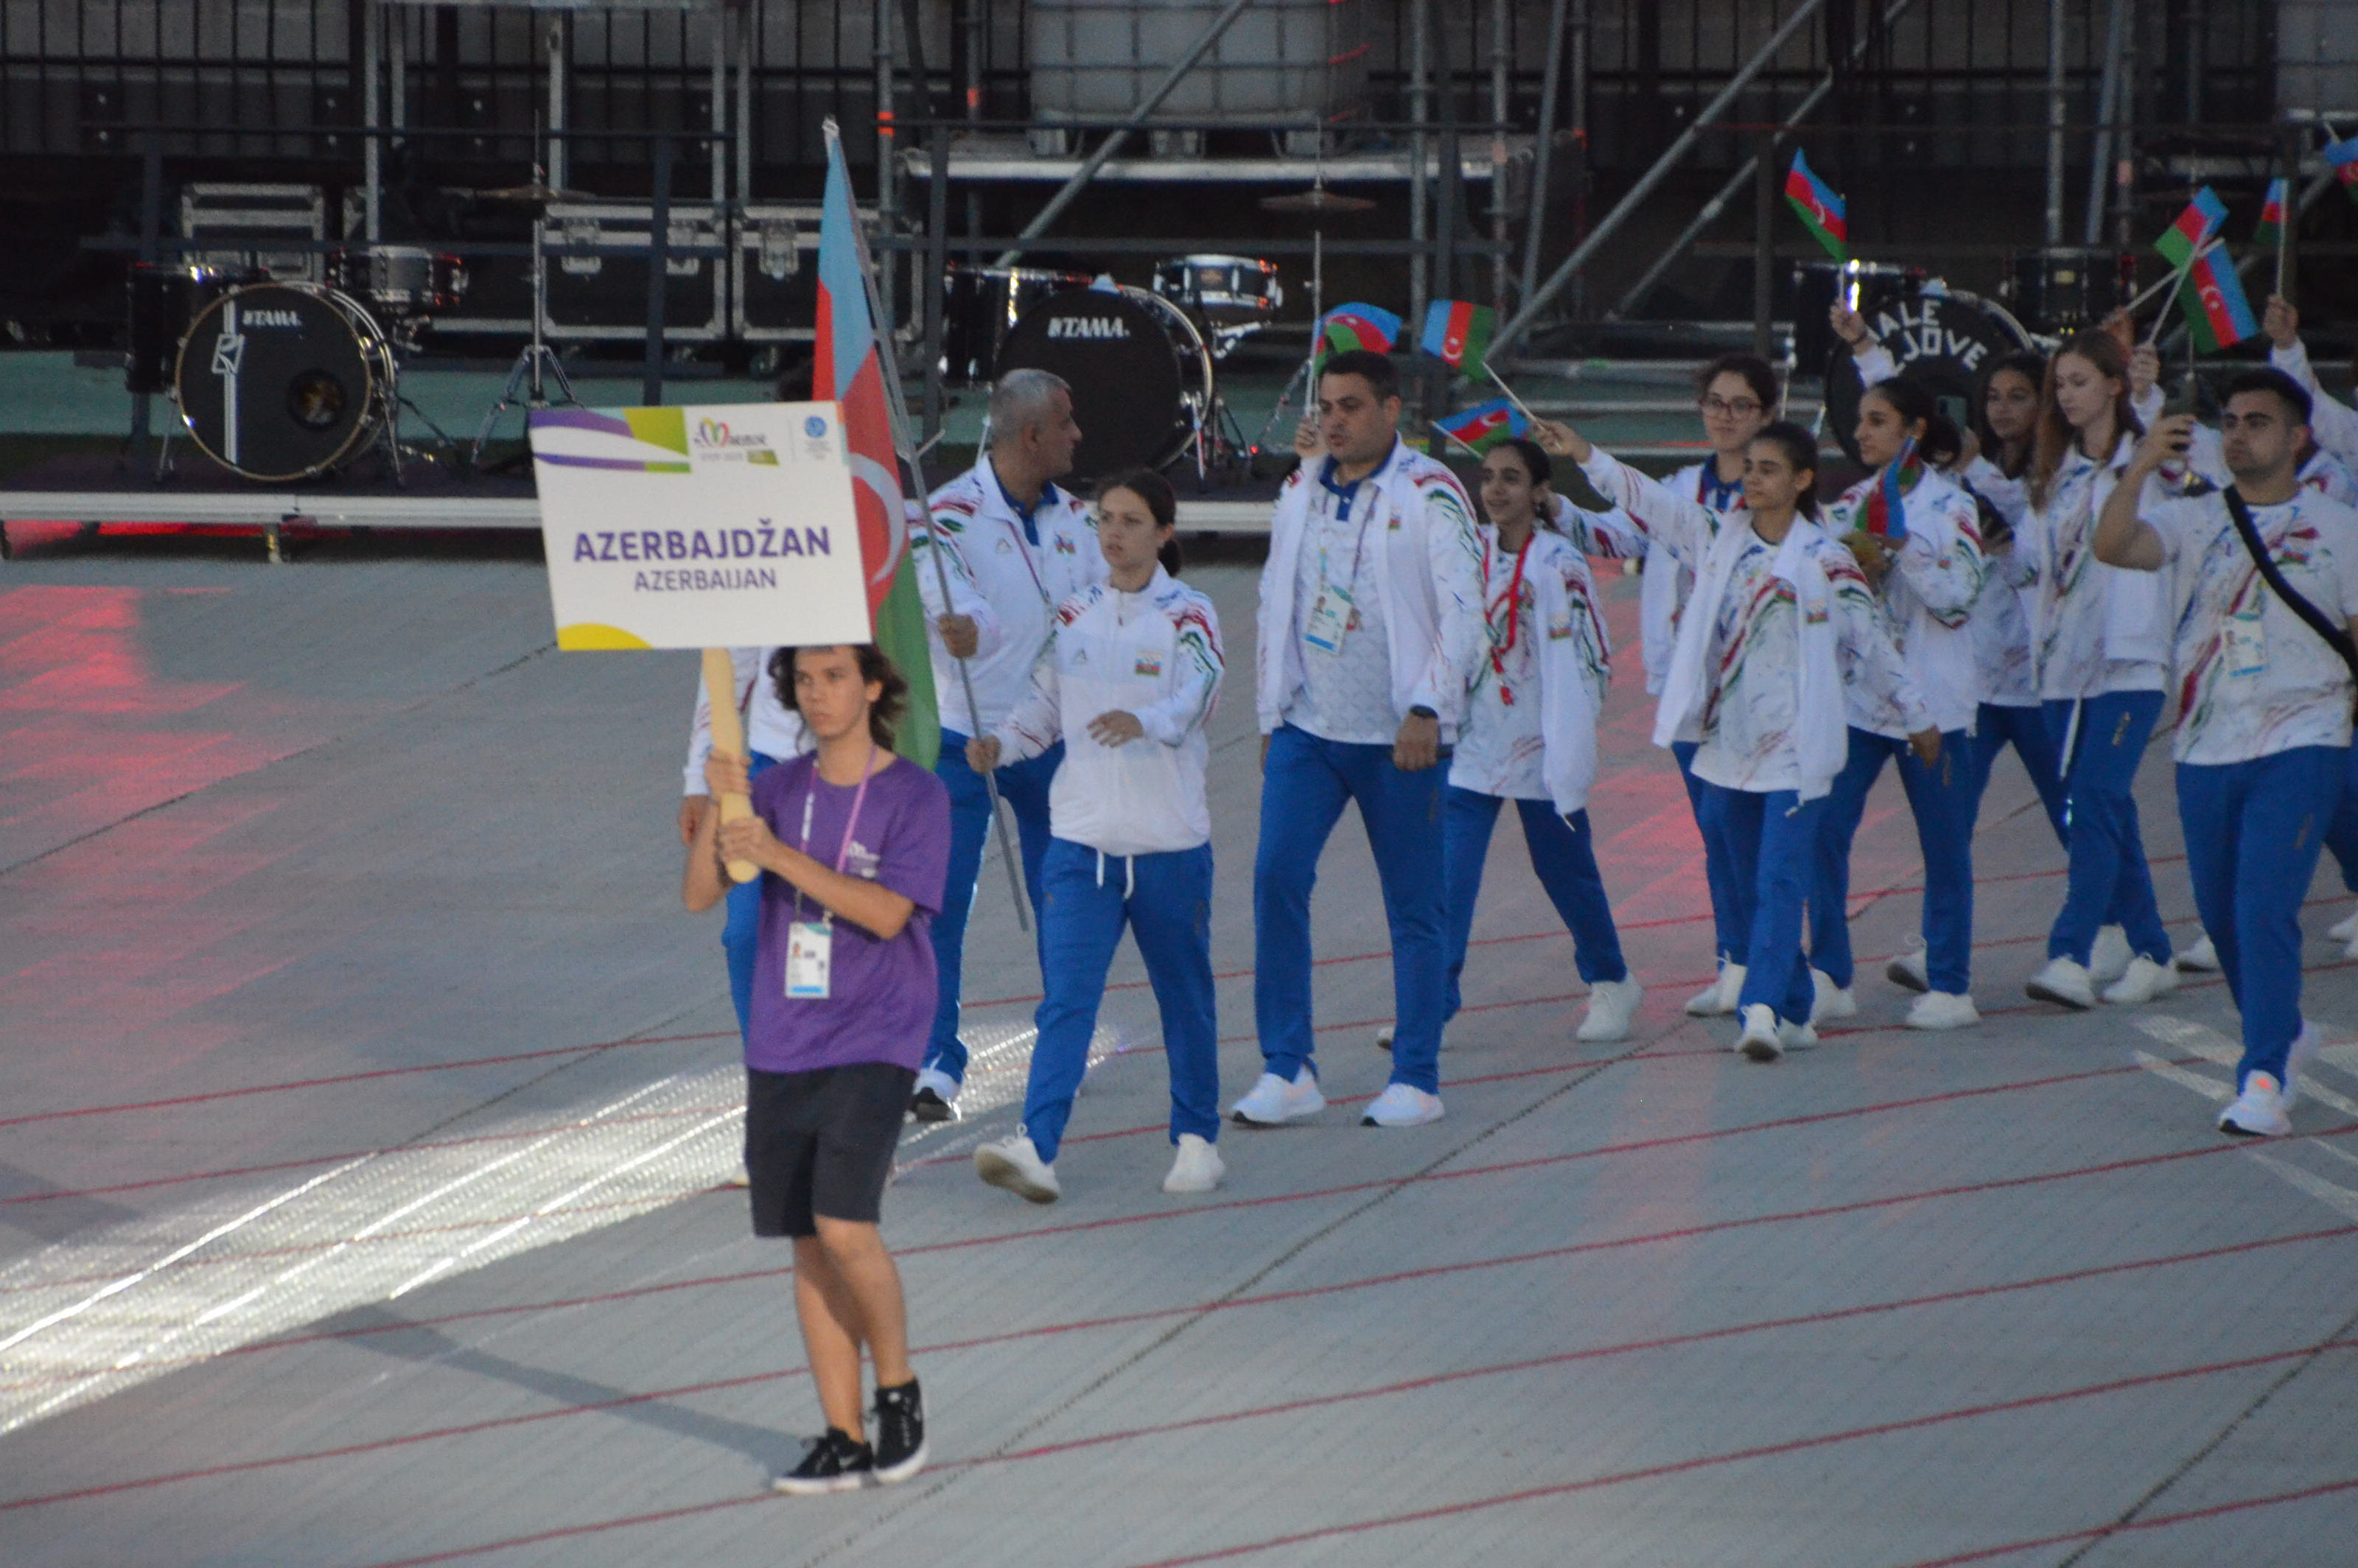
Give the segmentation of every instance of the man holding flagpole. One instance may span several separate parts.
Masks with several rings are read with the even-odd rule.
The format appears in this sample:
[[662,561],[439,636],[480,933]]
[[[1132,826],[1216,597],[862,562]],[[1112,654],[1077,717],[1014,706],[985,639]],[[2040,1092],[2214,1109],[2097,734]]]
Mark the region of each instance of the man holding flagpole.
[[[1001,377],[990,396],[988,441],[975,466],[930,497],[931,526],[911,543],[931,627],[936,687],[942,694],[943,743],[936,769],[950,791],[953,823],[947,890],[932,934],[939,980],[935,1024],[910,1108],[921,1120],[947,1120],[962,1085],[968,1054],[958,1037],[963,940],[991,821],[993,789],[967,762],[967,740],[994,734],[1030,690],[1033,665],[1055,635],[1056,605],[1106,579],[1107,568],[1087,505],[1054,482],[1070,472],[1080,437],[1068,384],[1047,371],[1024,368]],[[1016,818],[1025,886],[1036,909],[1051,831],[1049,787],[1065,752],[1060,741],[1039,755],[996,768],[991,782]],[[952,662],[966,661],[968,684],[960,683]]]
[[1309,905],[1320,855],[1347,803],[1357,801],[1376,860],[1391,937],[1396,1014],[1391,1083],[1366,1109],[1367,1125],[1412,1128],[1442,1118],[1437,1076],[1447,964],[1440,789],[1445,759],[1485,639],[1478,541],[1468,500],[1447,467],[1401,442],[1398,371],[1386,354],[1358,350],[1331,354],[1315,382],[1323,456],[1310,456],[1288,481],[1278,503],[1259,596],[1257,711],[1264,740],[1260,826],[1255,873],[1255,1012],[1266,1071],[1232,1109],[1238,1123],[1271,1127],[1325,1108],[1313,1060]]

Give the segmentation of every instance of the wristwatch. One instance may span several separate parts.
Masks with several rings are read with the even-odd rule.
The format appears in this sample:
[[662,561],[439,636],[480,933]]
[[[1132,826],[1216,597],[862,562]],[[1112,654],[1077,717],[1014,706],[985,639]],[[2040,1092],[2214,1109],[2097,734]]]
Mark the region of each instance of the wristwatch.
[[1408,711],[1411,717],[1437,719],[1437,711],[1427,705],[1419,704],[1412,706]]

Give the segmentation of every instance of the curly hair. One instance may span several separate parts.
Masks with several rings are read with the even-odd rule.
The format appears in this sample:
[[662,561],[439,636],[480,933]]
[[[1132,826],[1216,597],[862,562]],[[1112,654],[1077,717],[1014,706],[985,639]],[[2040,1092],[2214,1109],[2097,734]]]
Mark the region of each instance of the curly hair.
[[[819,651],[829,646],[849,646],[854,654],[862,683],[880,686],[880,696],[870,704],[868,714],[871,737],[881,749],[893,748],[897,724],[903,715],[910,690],[909,684],[889,658],[874,644],[813,645],[808,651]],[[799,715],[794,679],[794,655],[806,649],[790,646],[778,648],[767,666],[783,707]]]

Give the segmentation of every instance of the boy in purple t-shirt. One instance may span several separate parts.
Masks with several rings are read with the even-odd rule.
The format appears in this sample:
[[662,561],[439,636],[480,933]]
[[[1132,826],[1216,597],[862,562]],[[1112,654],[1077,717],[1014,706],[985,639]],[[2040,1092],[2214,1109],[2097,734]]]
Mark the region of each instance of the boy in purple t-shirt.
[[[936,970],[929,925],[943,899],[949,835],[948,799],[940,779],[890,752],[907,684],[878,649],[865,645],[781,649],[770,667],[784,705],[801,714],[817,751],[770,769],[748,789],[745,760],[714,753],[706,769],[714,796],[750,793],[754,815],[724,824],[707,812],[689,848],[682,896],[690,911],[707,910],[727,894],[727,860],[752,860],[763,873],[747,1056],[746,1154],[754,1234],[794,1238],[796,1311],[828,1430],[774,1486],[793,1495],[840,1491],[914,1476],[926,1457],[920,1388],[907,1360],[905,1310],[898,1274],[878,1230],[882,1192],[935,1010]],[[875,1366],[877,1439],[863,1441],[860,1359],[863,1345]]]

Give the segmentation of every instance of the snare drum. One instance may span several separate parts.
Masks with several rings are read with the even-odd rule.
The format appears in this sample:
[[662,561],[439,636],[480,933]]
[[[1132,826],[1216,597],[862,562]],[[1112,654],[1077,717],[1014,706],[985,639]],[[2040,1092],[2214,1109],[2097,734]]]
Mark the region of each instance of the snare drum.
[[1871,321],[1878,312],[1917,297],[1925,276],[1921,270],[1872,263],[1802,263],[1794,269],[1792,373],[1805,377],[1824,373],[1837,351],[1847,351],[1835,339],[1829,318],[1830,309],[1837,301],[1848,304]]
[[337,258],[337,277],[341,290],[363,298],[391,315],[424,314],[459,305],[467,290],[467,272],[460,257],[416,246],[375,245],[345,252]]
[[2114,249],[2056,248],[2018,254],[2009,259],[2002,296],[2015,316],[2032,330],[2061,335],[2099,323],[2133,296],[2134,258]]
[[1271,319],[1284,300],[1276,265],[1269,261],[1235,255],[1195,254],[1158,262],[1152,280],[1153,291],[1192,311],[1213,327],[1260,325]]
[[944,304],[943,378],[945,385],[964,386],[989,382],[1009,332],[1029,309],[1058,293],[1088,287],[1089,276],[1043,269],[953,266],[947,274]]

